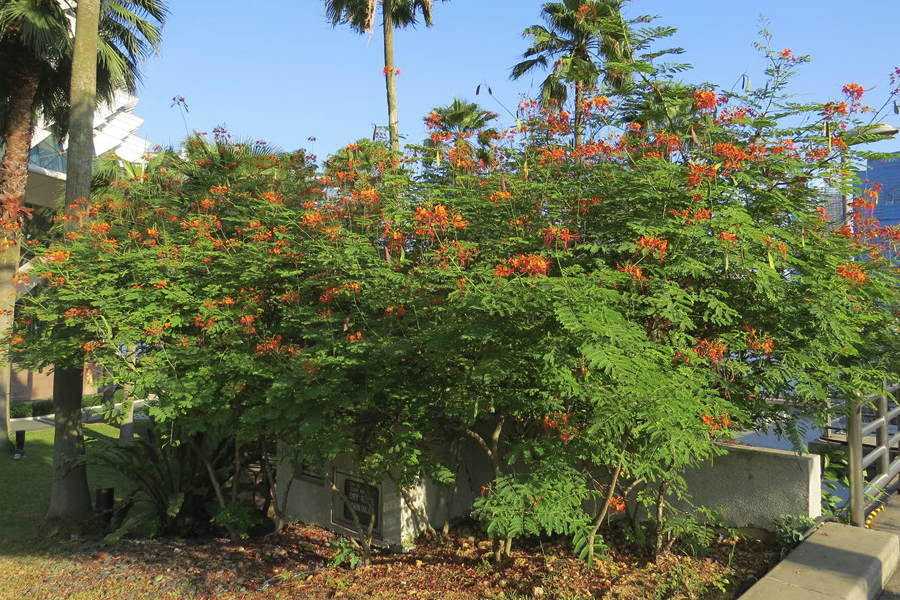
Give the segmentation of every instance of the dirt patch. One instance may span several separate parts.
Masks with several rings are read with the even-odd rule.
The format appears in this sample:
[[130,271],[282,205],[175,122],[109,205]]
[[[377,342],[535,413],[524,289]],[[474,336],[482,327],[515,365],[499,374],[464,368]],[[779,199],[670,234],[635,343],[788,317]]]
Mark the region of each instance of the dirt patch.
[[649,555],[614,534],[609,538],[610,552],[591,569],[574,557],[566,540],[533,541],[513,546],[513,556],[497,566],[488,561],[491,543],[476,527],[458,527],[447,541],[421,539],[413,550],[402,554],[378,552],[371,566],[351,569],[345,565],[328,567],[346,545],[325,529],[296,523],[278,535],[236,543],[226,540],[131,540],[100,550],[73,543],[60,554],[34,560],[2,558],[2,579],[12,584],[18,598],[102,598],[139,600],[154,598],[228,599],[374,599],[419,598],[424,599],[539,598],[572,600],[581,598],[652,599],[732,599],[768,570],[779,558],[778,549],[760,541],[719,537],[702,557],[672,551],[654,562]]

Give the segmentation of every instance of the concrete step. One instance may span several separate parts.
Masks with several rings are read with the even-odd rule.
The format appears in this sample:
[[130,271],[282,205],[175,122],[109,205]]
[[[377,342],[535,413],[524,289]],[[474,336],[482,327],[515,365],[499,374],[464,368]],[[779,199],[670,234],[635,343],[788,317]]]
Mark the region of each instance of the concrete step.
[[739,600],[875,600],[896,569],[900,558],[900,539],[892,533],[834,523],[826,523],[820,527],[742,596]]

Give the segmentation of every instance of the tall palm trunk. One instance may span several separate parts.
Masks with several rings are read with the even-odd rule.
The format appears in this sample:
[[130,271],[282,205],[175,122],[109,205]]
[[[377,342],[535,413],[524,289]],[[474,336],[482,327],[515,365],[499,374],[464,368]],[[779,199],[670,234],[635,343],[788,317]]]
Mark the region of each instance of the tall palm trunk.
[[[72,356],[65,365],[57,365],[54,375],[54,403],[56,415],[51,501],[44,526],[67,530],[77,530],[85,520],[91,516],[91,501],[84,465],[71,468],[82,452],[84,443],[81,422],[83,356]],[[90,181],[93,152],[93,116],[96,92],[97,44],[100,8],[100,0],[78,0],[70,95],[69,140],[67,157],[66,205],[70,206],[73,200],[90,197]]]
[[[23,209],[30,149],[33,136],[32,109],[39,85],[39,65],[33,54],[22,48],[13,48],[9,63],[14,66],[10,71],[9,85],[11,90],[8,107],[8,127],[3,133],[6,149],[2,162],[3,169],[0,175],[0,222],[7,225],[17,225],[24,214]],[[9,243],[1,248],[0,261],[0,335],[6,334],[11,326],[14,313],[16,288],[13,279],[18,268],[20,248],[18,242],[18,233],[14,227],[3,232],[2,241]],[[11,450],[9,411],[10,393],[12,376],[9,364],[1,364],[0,369],[0,414],[4,423],[0,430],[0,451]]]
[[27,49],[14,47],[10,53],[9,61],[12,66],[8,82],[10,87],[8,106],[8,128],[3,132],[6,150],[3,160],[3,172],[0,176],[0,207],[7,222],[17,222],[21,214],[20,210],[24,202],[29,156],[33,134],[32,112],[39,83],[40,66],[36,58]]
[[584,82],[580,80],[575,84],[576,93],[574,119],[575,119],[574,128],[574,139],[575,147],[578,148],[582,145],[583,141],[584,101]]
[[[4,334],[10,330],[13,321],[16,289],[13,279],[17,271],[19,259],[19,246],[17,242],[3,247],[0,253],[0,334]],[[14,446],[10,437],[10,414],[9,410],[11,399],[10,395],[12,379],[11,365],[7,364],[6,361],[0,360],[0,414],[3,420],[3,426],[0,430],[0,452],[7,452],[12,450]]]
[[384,51],[386,86],[389,120],[390,142],[392,151],[400,152],[399,129],[399,119],[396,86],[396,71],[394,61],[393,37],[394,29],[392,6],[390,0],[385,0],[382,4],[384,40]]

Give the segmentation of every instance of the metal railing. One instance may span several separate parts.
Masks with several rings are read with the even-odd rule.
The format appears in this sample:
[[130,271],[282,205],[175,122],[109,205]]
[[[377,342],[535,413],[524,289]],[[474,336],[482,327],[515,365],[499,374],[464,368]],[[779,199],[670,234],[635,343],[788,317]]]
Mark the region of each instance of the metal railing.
[[[884,393],[874,398],[871,407],[862,402],[847,410],[847,439],[849,459],[850,505],[850,519],[852,526],[865,526],[865,511],[870,499],[880,496],[900,470],[900,430],[890,433],[892,423],[900,417],[900,406],[895,402],[889,402],[889,395],[896,399],[900,384],[893,384],[885,387]],[[865,407],[869,413],[874,407],[874,419],[864,423],[863,412]],[[867,480],[865,471],[870,468],[874,468],[875,472],[874,476]],[[892,449],[894,456],[892,461]]]

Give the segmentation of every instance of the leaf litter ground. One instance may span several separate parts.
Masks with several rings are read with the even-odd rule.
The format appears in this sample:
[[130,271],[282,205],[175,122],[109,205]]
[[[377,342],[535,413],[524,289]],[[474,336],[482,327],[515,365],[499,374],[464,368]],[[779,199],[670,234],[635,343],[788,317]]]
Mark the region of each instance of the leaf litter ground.
[[590,569],[572,556],[571,547],[563,540],[536,541],[514,544],[513,556],[496,566],[489,561],[491,543],[477,527],[458,526],[446,542],[423,539],[408,553],[378,552],[369,567],[352,570],[345,566],[327,567],[334,557],[334,534],[316,526],[293,524],[282,533],[235,543],[224,539],[200,540],[126,540],[105,549],[76,541],[41,557],[0,555],[0,598],[93,600],[97,598],[138,600],[153,599],[300,599],[384,600],[401,598],[438,599],[539,598],[572,600],[581,598],[726,600],[734,598],[778,561],[779,549],[760,541],[720,537],[702,557],[677,552],[664,554],[658,562],[620,537],[610,533],[608,557]]

